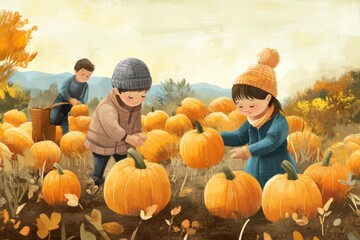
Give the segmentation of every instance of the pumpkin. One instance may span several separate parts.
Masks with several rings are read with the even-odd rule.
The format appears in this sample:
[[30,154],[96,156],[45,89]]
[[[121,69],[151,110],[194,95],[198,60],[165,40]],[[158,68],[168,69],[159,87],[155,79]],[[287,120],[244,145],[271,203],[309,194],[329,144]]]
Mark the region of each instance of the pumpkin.
[[182,138],[180,142],[180,155],[184,163],[188,166],[194,168],[208,168],[215,165],[221,161],[224,154],[224,144],[221,136],[219,132],[212,128],[207,127],[203,128],[199,122],[195,120],[196,129],[187,132]]
[[180,113],[186,115],[195,127],[195,121],[199,121],[203,126],[204,124],[204,118],[210,113],[209,110],[205,104],[201,101],[195,98],[187,97],[186,98],[182,100],[181,104],[176,110],[176,114]]
[[348,171],[344,165],[339,163],[334,163],[330,165],[330,159],[333,152],[329,151],[324,159],[322,163],[321,162],[312,164],[305,170],[303,174],[310,177],[314,180],[322,194],[322,202],[325,203],[332,197],[335,202],[340,202],[345,199],[346,199],[348,194],[346,186],[338,182],[338,180],[342,180],[347,181],[347,175]]
[[16,110],[18,109],[12,109],[14,110],[10,110],[4,113],[3,118],[3,122],[6,122],[11,124],[16,127],[18,127],[23,123],[27,122],[27,118],[24,112],[20,111]]
[[145,133],[147,138],[143,145],[136,148],[136,150],[140,152],[148,161],[155,162],[160,162],[168,160],[172,157],[178,154],[178,137],[171,134],[163,130],[156,129]]
[[82,132],[86,134],[88,130],[91,119],[91,117],[89,116],[78,116],[76,117],[70,116],[68,117],[69,129],[71,131],[78,131]]
[[87,105],[85,104],[76,104],[78,105],[73,105],[71,109],[69,114],[71,114],[69,115],[75,117],[82,116],[88,116],[89,114],[89,110]]
[[145,120],[146,116],[145,115],[141,115],[141,120],[142,128],[142,132],[147,132],[147,130],[145,126],[144,125]]
[[244,115],[240,114],[241,113],[237,110],[235,110],[228,114],[228,115],[230,122],[229,130],[235,130],[239,128],[247,119],[248,118]]
[[205,117],[205,122],[207,127],[211,127],[220,132],[230,130],[230,120],[228,116],[222,112],[213,112],[211,113]]
[[289,161],[284,160],[280,166],[287,172],[284,174],[278,174],[271,178],[264,186],[262,197],[262,209],[267,220],[274,222],[285,219],[289,213],[290,217],[294,212],[309,219],[317,218],[317,208],[322,206],[322,195],[316,183],[308,176],[297,174],[295,169]]
[[56,126],[55,135],[55,141],[59,146],[62,137],[63,135],[62,133],[62,129],[60,125],[58,125]]
[[26,150],[30,149],[33,144],[34,144],[33,140],[25,130],[15,127],[10,127],[4,131],[1,139],[4,144],[9,148],[12,153],[22,155]]
[[52,141],[48,140],[44,140],[46,141],[42,141],[34,143],[30,149],[30,151],[35,160],[35,168],[40,169],[42,168],[45,161],[46,161],[45,169],[47,170],[51,170],[55,162],[60,162],[61,153],[60,149],[58,145]]
[[360,145],[357,144],[353,142],[346,142],[348,143],[342,142],[336,142],[327,149],[325,153],[326,154],[330,151],[332,151],[333,152],[331,160],[331,163],[335,162],[339,162],[343,164],[344,165],[346,165],[346,162],[349,158],[352,153],[360,149]]
[[343,141],[344,143],[353,142],[358,144],[359,146],[360,144],[360,134],[350,134],[346,136]]
[[145,159],[134,149],[130,148],[128,151],[130,157],[116,163],[110,170],[106,177],[104,187],[104,196],[105,202],[109,209],[119,214],[126,215],[139,215],[141,210],[145,210],[156,203],[157,209],[155,210],[155,214],[161,211],[168,203],[171,197],[171,188],[168,175],[165,169],[159,164],[150,162]]
[[70,131],[63,136],[60,141],[60,148],[62,153],[66,156],[70,158],[77,158],[81,157],[85,154],[86,150],[84,144],[86,136],[84,133],[77,131]]
[[159,129],[164,130],[165,128],[165,123],[169,116],[167,113],[161,110],[155,110],[155,112],[153,108],[152,109],[145,117],[144,122],[144,127],[149,131],[156,129]]
[[360,150],[356,150],[351,154],[349,158],[346,162],[346,166],[349,171],[354,175],[360,176]]
[[0,142],[0,165],[1,167],[4,159],[8,159],[8,160],[12,159],[12,152],[10,150],[4,143]]
[[298,131],[288,135],[288,149],[290,153],[296,162],[300,162],[308,161],[312,162],[316,160],[317,159],[318,151],[319,151],[321,157],[320,147],[321,149],[321,139],[316,135],[310,132],[306,131]]
[[243,171],[232,171],[227,167],[223,167],[222,172],[215,175],[207,182],[204,192],[204,199],[205,205],[209,212],[214,215],[223,218],[237,219],[238,215],[241,218],[247,218],[255,214],[260,209],[262,193],[261,186],[255,178],[249,174]]
[[26,123],[22,123],[19,127],[21,129],[25,130],[31,138],[32,136],[32,122],[24,122]]
[[301,131],[301,132],[304,131],[305,126],[305,122],[303,118],[293,115],[295,116],[287,116],[286,119],[288,123],[288,130],[289,128],[288,134],[290,134],[294,132]]
[[176,135],[179,137],[181,137],[188,131],[192,130],[193,128],[192,124],[188,117],[186,115],[182,114],[177,114],[175,115],[170,117],[166,120],[165,125],[165,131],[166,131],[171,134]]
[[233,100],[227,97],[218,97],[210,102],[209,107],[208,107],[210,112],[221,112],[227,115],[231,112],[237,109],[237,108]]
[[53,205],[59,205],[64,204],[69,200],[63,194],[73,194],[80,198],[81,192],[81,188],[80,183],[77,177],[74,173],[69,170],[63,170],[58,163],[54,163],[55,170],[53,170],[46,174],[43,181],[42,192],[43,197],[48,204]]

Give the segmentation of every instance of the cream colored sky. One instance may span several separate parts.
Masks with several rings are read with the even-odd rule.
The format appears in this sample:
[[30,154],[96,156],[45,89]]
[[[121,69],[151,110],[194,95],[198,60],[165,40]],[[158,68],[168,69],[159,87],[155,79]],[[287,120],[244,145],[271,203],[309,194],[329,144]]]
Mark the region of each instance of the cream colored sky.
[[76,61],[80,58],[87,57],[97,66],[93,75],[111,77],[115,65],[121,60],[127,57],[140,58],[148,64],[155,83],[172,78],[177,81],[186,78],[189,83],[205,82],[226,88],[230,88],[235,77],[245,71],[248,66],[255,63],[258,51],[265,47],[277,48],[282,59],[276,69],[280,100],[311,84],[315,80],[323,76],[338,76],[347,70],[360,67],[360,1],[340,0],[307,1],[285,0],[279,1],[261,0],[174,0],[170,1],[160,0],[46,0],[2,0],[0,9],[19,11],[24,17],[29,19],[29,25],[37,25],[38,29],[33,35],[30,48],[40,53],[29,65],[27,71],[42,71],[52,73],[71,72]]

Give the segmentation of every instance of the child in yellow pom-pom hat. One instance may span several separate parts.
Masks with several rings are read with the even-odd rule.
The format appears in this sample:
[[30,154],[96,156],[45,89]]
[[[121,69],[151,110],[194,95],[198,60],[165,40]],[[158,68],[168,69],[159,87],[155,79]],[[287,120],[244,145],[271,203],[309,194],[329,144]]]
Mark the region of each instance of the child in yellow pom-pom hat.
[[232,88],[232,98],[239,112],[247,117],[247,119],[240,128],[234,131],[220,133],[225,145],[236,147],[231,150],[232,155],[230,157],[238,159],[247,160],[245,171],[255,177],[263,188],[268,180],[275,175],[281,173],[285,173],[285,170],[280,167],[283,160],[287,160],[298,170],[294,161],[287,148],[288,124],[286,118],[280,113],[283,112],[280,102],[277,99],[277,84],[274,69],[279,62],[280,58],[277,50],[273,49],[265,48],[258,55],[258,64],[252,66],[245,72],[236,79]]

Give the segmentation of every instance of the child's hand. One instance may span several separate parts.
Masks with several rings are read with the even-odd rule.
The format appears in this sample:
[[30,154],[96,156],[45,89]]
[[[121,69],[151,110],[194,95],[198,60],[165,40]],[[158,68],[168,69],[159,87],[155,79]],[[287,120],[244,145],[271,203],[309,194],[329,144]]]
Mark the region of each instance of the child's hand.
[[145,142],[147,138],[145,134],[141,133],[136,133],[135,135],[139,136],[143,141],[144,142]]
[[134,135],[129,135],[127,136],[125,141],[131,145],[135,147],[141,146],[144,142],[140,136]]
[[73,98],[69,98],[69,102],[73,105],[77,105],[81,103],[77,100],[79,99]]
[[240,147],[236,148],[230,150],[230,153],[232,153],[231,158],[234,158],[242,160],[247,160],[251,155],[247,147],[245,145],[244,147]]

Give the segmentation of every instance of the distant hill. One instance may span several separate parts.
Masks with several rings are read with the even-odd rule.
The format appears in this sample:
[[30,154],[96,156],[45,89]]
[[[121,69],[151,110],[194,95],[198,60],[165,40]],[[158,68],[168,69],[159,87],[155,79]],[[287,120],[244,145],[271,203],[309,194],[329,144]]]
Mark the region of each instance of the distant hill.
[[[67,72],[63,73],[55,74],[51,74],[42,72],[32,71],[24,72],[16,71],[9,80],[13,83],[17,82],[21,86],[26,89],[30,90],[32,97],[35,97],[37,93],[41,90],[45,90],[49,89],[50,85],[54,83],[60,88],[64,81],[73,75]],[[190,85],[195,97],[201,100],[206,101],[221,96],[231,97],[231,89],[224,89],[215,85],[204,83],[199,83],[197,84],[190,84]],[[104,77],[91,77],[88,82],[89,86],[89,99],[96,97],[100,99],[107,95],[111,87],[111,82],[110,78]],[[148,97],[150,98],[159,94],[161,90],[161,84],[153,85],[148,93]]]

